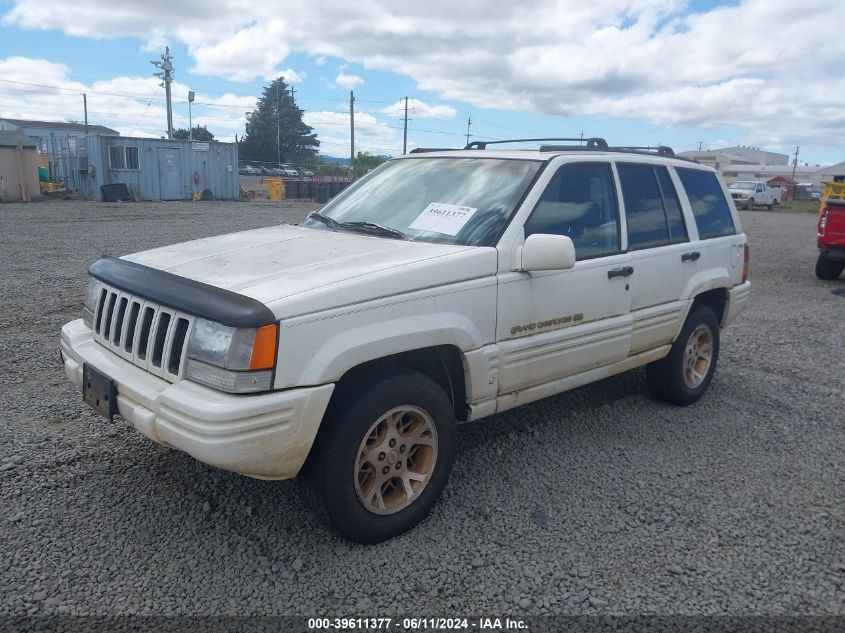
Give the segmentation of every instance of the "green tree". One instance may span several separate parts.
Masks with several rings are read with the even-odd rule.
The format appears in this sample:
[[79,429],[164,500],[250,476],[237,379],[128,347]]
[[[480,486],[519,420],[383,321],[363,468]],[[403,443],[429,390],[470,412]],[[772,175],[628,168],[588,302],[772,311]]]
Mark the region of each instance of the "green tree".
[[[208,130],[206,126],[200,126],[198,125],[193,127],[193,140],[202,141],[215,141],[213,133]],[[186,128],[176,128],[173,132],[173,137],[176,139],[188,140],[190,137],[190,131]]]
[[313,129],[302,121],[303,111],[296,104],[283,78],[278,78],[263,89],[263,93],[254,111],[247,113],[246,119],[246,133],[239,145],[239,155],[244,160],[261,161],[273,163],[278,162],[280,153],[282,163],[303,163],[314,160],[319,144]]
[[369,152],[359,152],[356,154],[355,163],[356,168],[363,168],[367,170],[374,168],[386,162],[387,158],[379,155],[374,155]]

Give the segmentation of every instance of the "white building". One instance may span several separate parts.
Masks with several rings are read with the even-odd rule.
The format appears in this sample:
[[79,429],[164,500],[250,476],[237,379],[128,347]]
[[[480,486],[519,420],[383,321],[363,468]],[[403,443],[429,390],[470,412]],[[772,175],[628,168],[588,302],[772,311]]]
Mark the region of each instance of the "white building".
[[819,189],[823,180],[832,180],[836,177],[845,177],[845,162],[824,166],[799,165],[793,168],[788,155],[765,151],[758,148],[737,146],[712,150],[699,150],[680,152],[679,155],[712,167],[720,172],[728,184],[738,180],[768,181],[779,176],[798,183],[811,183],[814,189]]

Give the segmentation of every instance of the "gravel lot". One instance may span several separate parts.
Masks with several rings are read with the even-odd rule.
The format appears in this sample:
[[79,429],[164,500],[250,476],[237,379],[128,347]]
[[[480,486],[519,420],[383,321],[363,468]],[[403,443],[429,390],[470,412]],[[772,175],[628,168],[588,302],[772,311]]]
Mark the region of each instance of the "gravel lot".
[[58,336],[62,323],[80,317],[86,267],[101,254],[123,254],[188,239],[301,219],[314,205],[287,203],[161,203],[115,204],[51,202],[31,205],[0,205],[0,332],[0,365],[5,383],[0,396],[0,614],[274,614],[387,615],[624,614],[845,614],[845,441],[845,353],[845,299],[829,292],[845,283],[815,280],[814,215],[758,212],[741,213],[752,244],[753,303],[724,336],[719,370],[705,399],[690,408],[675,408],[647,398],[643,371],[632,372],[461,428],[458,462],[446,492],[430,518],[412,532],[376,547],[350,545],[318,525],[298,498],[294,482],[261,482],[207,467],[184,454],[155,445],[118,419],[111,425],[90,411],[60,370]]

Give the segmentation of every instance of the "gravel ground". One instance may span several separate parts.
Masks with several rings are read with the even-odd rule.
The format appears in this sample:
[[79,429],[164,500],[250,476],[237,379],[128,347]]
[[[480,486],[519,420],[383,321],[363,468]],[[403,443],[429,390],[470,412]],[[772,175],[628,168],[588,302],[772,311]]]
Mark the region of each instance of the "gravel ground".
[[146,203],[120,205],[57,202],[28,205],[0,205],[0,289],[0,368],[6,380],[0,396],[0,614],[329,614],[333,615],[676,614],[845,614],[844,355],[834,349],[845,340],[845,299],[829,292],[845,282],[821,283],[813,277],[815,215],[754,212],[742,214],[752,245],[753,303],[724,334],[719,369],[707,395],[698,405],[678,409],[647,398],[643,371],[635,371],[461,428],[459,455],[450,485],[429,519],[408,534],[376,546],[352,546],[316,524],[296,494],[294,482],[261,482],[208,467],[181,453],[155,445],[118,419],[111,425],[90,411],[64,376],[58,358],[59,328],[80,314],[87,265],[103,253],[123,254],[182,240],[301,219],[313,205],[253,203]]

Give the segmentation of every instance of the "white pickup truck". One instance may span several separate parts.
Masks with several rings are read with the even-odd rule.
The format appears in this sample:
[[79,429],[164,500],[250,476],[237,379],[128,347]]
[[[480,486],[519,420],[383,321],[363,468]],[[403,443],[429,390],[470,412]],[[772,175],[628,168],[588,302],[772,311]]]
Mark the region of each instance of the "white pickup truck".
[[734,202],[737,208],[743,208],[747,210],[751,210],[756,206],[765,206],[771,211],[775,206],[781,202],[781,189],[776,187],[768,187],[765,182],[757,181],[735,181],[729,185],[729,191]]
[[83,399],[106,417],[118,414],[148,438],[215,466],[261,479],[299,478],[304,495],[326,521],[348,539],[375,543],[410,529],[428,514],[447,482],[456,453],[456,425],[504,411],[643,365],[652,395],[683,406],[699,400],[712,378],[719,354],[720,329],[736,318],[750,297],[747,240],[723,182],[712,169],[659,152],[610,147],[600,138],[586,144],[542,146],[537,150],[491,150],[478,141],[464,150],[417,152],[388,162],[343,192],[299,226],[283,225],[197,240],[93,263],[82,317],[63,326],[60,346],[66,375],[81,388]]

